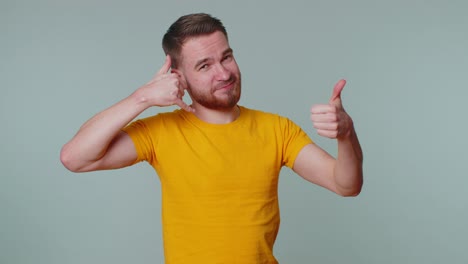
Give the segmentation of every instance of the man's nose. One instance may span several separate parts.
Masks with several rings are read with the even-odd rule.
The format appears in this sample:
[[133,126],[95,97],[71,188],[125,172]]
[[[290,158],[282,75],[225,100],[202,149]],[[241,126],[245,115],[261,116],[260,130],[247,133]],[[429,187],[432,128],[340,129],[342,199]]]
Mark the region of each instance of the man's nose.
[[219,63],[216,69],[216,74],[218,80],[227,80],[231,77],[231,73],[230,72],[224,65],[220,64]]

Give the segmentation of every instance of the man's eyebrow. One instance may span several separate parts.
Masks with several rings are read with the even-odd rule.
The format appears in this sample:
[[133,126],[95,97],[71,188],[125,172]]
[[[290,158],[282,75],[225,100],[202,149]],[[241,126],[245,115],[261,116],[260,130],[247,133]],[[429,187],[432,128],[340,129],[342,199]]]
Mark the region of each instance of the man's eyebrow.
[[[195,66],[194,67],[195,69],[199,67],[201,65],[212,59],[211,57],[207,58],[204,58],[196,62]],[[222,54],[224,56],[228,54],[232,54],[233,53],[233,49],[231,48],[229,48],[225,50]]]
[[209,60],[210,60],[209,58],[205,58],[203,59],[202,59],[198,61],[197,62],[194,67],[196,69],[201,65],[205,63]]
[[233,49],[231,48],[229,48],[223,52],[223,55],[230,54],[234,53],[233,52]]

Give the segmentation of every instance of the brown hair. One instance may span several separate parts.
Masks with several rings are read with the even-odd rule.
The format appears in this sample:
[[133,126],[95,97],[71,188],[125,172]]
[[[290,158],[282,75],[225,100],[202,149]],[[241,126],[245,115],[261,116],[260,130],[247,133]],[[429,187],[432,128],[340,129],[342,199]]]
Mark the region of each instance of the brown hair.
[[195,13],[182,16],[171,25],[165,34],[162,41],[162,45],[164,52],[170,56],[172,60],[172,67],[176,68],[181,59],[180,56],[183,44],[190,38],[199,36],[208,35],[217,31],[222,32],[228,38],[226,29],[220,20],[208,14],[202,13]]

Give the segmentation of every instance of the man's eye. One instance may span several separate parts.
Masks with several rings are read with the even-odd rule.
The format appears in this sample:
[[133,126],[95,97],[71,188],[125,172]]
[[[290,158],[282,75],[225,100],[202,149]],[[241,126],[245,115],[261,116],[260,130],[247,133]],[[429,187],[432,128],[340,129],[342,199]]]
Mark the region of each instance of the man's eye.
[[206,64],[204,64],[200,66],[199,69],[199,70],[203,70],[208,68],[208,65]]

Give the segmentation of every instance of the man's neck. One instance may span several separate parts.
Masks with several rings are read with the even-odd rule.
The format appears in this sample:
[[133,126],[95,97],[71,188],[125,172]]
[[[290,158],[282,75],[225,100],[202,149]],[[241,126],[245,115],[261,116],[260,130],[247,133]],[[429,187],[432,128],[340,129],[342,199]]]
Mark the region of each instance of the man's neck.
[[201,120],[208,123],[215,124],[226,124],[230,123],[234,121],[238,118],[240,114],[240,110],[238,106],[237,105],[229,109],[223,110],[219,110],[209,109],[200,105],[196,104],[192,105],[192,106],[195,110],[194,114]]

